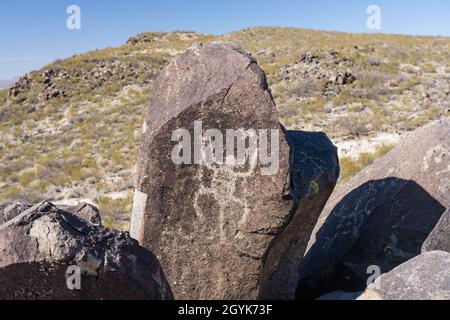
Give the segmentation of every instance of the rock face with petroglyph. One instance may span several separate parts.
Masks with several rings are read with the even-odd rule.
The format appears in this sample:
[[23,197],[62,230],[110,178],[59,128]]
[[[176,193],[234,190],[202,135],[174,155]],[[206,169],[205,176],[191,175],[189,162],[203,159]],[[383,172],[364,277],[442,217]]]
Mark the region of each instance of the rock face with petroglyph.
[[345,186],[337,189],[328,202],[313,233],[301,267],[302,280],[299,284],[297,297],[312,298],[337,290],[350,291],[359,291],[365,288],[367,279],[372,273],[368,273],[367,268],[372,265],[379,265],[383,274],[409,259],[420,254],[422,244],[433,229],[446,209],[450,206],[450,119],[435,122],[413,132],[392,151],[359,174]]
[[383,274],[376,282],[369,286],[366,290],[357,300],[450,300],[450,254],[442,251],[433,251],[425,253],[408,261],[386,274]]
[[[266,81],[265,75],[253,58],[236,45],[225,43],[212,43],[193,47],[170,64],[158,77],[145,123],[138,166],[131,232],[144,246],[154,251],[163,266],[177,299],[220,299],[293,298],[297,279],[297,269],[312,228],[338,177],[338,165],[336,149],[325,135],[296,132],[285,132],[278,122],[278,114]],[[193,143],[186,148],[176,149],[181,141]],[[242,152],[248,156],[243,162],[235,161]],[[259,147],[255,153],[251,146],[256,140]],[[203,132],[203,138],[197,139],[196,132]],[[269,152],[263,155],[264,144],[268,146]],[[176,158],[182,155],[182,161],[174,161],[174,149]],[[212,156],[215,161],[204,161]]]
[[422,253],[439,250],[440,251],[450,252],[450,209],[444,213],[436,226],[426,239],[422,246]]
[[[76,215],[81,218],[93,224],[102,225],[100,212],[97,208],[90,204],[86,203],[81,203],[75,206],[67,206],[61,205],[57,207]],[[12,219],[24,211],[31,208],[33,206],[29,203],[24,201],[16,201],[14,202],[7,203],[0,205],[0,224],[4,223]]]
[[[60,209],[48,202],[43,202],[17,214],[10,220],[0,225],[0,299],[28,299],[33,300],[76,299],[167,299],[173,298],[162,270],[155,256],[147,250],[141,247],[125,233],[111,230],[86,221],[71,213]],[[76,277],[79,270],[81,277],[79,283]],[[13,208],[20,210],[17,204]]]

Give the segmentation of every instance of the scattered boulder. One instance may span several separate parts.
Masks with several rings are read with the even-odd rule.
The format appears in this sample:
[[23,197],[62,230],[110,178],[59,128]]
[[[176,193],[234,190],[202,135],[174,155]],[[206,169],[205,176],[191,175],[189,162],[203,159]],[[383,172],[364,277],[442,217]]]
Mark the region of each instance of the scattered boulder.
[[351,84],[355,81],[356,81],[356,78],[351,71],[347,71],[345,72],[336,72],[335,74],[331,75],[326,84],[327,85],[339,85],[339,86]]
[[[142,137],[131,226],[131,233],[142,245],[155,251],[174,289],[175,298],[183,299],[294,299],[298,267],[311,231],[317,217],[335,185],[339,171],[336,149],[323,133],[286,132],[279,123],[277,111],[263,72],[252,57],[237,46],[229,43],[210,43],[195,46],[179,57],[164,70],[157,79]],[[196,128],[195,121],[201,121],[202,131],[216,129],[216,138],[219,142],[231,132],[245,132],[243,145],[247,146],[259,132],[260,147],[264,140],[261,131],[268,130],[271,134],[272,151],[271,165],[278,161],[277,171],[258,160],[237,164],[221,161],[211,164],[204,161],[204,153],[199,162],[192,161],[191,146],[184,151],[188,155],[181,164],[174,164],[172,154],[177,142],[172,141],[172,133],[184,128],[188,135],[183,137],[183,141],[189,141]],[[230,148],[216,147],[233,158],[239,151],[239,142]],[[201,139],[197,146],[211,143]]]
[[69,76],[68,72],[62,69],[54,68],[50,68],[52,69],[45,69],[41,74],[42,79],[43,83],[48,87],[49,87],[53,86],[54,82],[68,78]]
[[380,57],[376,56],[372,56],[368,58],[368,61],[371,66],[377,66],[375,67],[381,66],[382,62],[382,59]]
[[12,219],[24,211],[30,208],[32,206],[31,205],[25,202],[19,201],[15,201],[17,202],[12,202],[0,205],[0,225]]
[[435,228],[430,234],[423,244],[422,249],[422,253],[433,251],[441,251],[450,252],[450,208],[442,216]]
[[384,274],[409,259],[420,254],[422,245],[450,203],[450,119],[435,122],[412,133],[391,152],[360,173],[346,185],[339,188],[334,192],[324,209],[314,230],[300,269],[301,280],[297,292],[298,299],[313,299],[327,293],[339,290],[348,291],[362,291],[366,286],[366,280],[371,274],[366,272],[369,266],[378,265]]
[[368,287],[367,289],[357,300],[450,300],[450,253],[439,251],[433,251],[421,255],[412,259],[396,268],[390,272],[381,276],[378,280],[378,288],[376,282]]
[[93,224],[95,224],[101,226],[102,224],[101,216],[99,210],[94,206],[90,204],[86,203],[81,203],[75,206],[60,206],[61,209],[68,211]]
[[319,64],[321,60],[321,58],[317,55],[315,55],[311,53],[301,53],[300,56],[299,61],[300,63],[311,64]]
[[[138,245],[137,241],[131,239],[127,233],[111,230],[88,222],[67,211],[61,210],[49,202],[45,201],[22,212],[0,226],[0,295],[0,299],[52,300],[59,299],[172,299],[172,293],[157,259],[152,253]],[[73,284],[70,268],[79,268],[81,275],[80,290],[74,289],[68,283]],[[19,210],[17,204],[14,210]]]
[[136,45],[150,43],[155,42],[155,39],[150,35],[143,34],[135,37],[132,37],[127,40],[127,44],[130,45]]

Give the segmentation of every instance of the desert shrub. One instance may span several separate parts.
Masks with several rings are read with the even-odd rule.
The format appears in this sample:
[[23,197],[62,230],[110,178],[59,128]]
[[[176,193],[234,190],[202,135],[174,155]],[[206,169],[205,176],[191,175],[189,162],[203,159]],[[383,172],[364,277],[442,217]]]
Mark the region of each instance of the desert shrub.
[[368,58],[368,63],[372,66],[380,66],[382,62],[382,59],[380,57],[376,56],[372,56]]
[[290,89],[288,93],[292,96],[305,97],[315,96],[321,93],[324,87],[324,85],[322,81],[318,80],[309,80],[305,81],[300,81],[295,87],[295,88]]
[[424,73],[435,73],[437,72],[436,68],[433,64],[429,63],[427,63],[421,66],[421,71]]
[[346,157],[342,157],[340,160],[341,173],[340,176],[340,183],[344,183],[360,172],[365,168],[373,163],[377,159],[383,156],[389,152],[393,149],[394,145],[382,145],[372,152],[369,152],[360,154],[358,158]]
[[385,73],[377,71],[361,71],[356,86],[350,90],[349,94],[353,97],[358,97],[366,99],[375,100],[380,99],[378,98],[388,94],[392,91],[387,84],[389,80],[395,78],[391,75],[386,75]]

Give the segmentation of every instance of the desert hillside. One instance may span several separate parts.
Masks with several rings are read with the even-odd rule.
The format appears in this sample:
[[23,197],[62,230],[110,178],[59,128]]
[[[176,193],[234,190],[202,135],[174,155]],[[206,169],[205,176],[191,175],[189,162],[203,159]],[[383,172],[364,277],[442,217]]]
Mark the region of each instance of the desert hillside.
[[226,40],[237,43],[253,55],[266,73],[283,124],[288,128],[312,131],[324,131],[340,149],[341,184],[392,148],[404,134],[436,119],[450,116],[450,38],[349,34],[282,28],[254,28],[219,36],[185,32],[163,33],[147,33],[131,38],[121,47],[98,50],[55,62],[22,78],[8,90],[0,90],[0,203],[20,199],[36,202],[46,199],[70,205],[87,200],[98,205],[101,211],[111,213],[103,218],[106,225],[127,229],[131,208],[134,167],[137,161],[140,134],[153,82],[159,71],[178,55],[195,43]]

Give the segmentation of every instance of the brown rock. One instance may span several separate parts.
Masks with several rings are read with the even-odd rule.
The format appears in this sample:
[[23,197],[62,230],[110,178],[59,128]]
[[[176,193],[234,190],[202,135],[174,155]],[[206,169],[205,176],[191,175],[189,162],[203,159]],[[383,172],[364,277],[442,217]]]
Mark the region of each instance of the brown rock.
[[[102,224],[101,220],[101,216],[98,209],[94,206],[90,204],[86,203],[81,203],[75,206],[71,206],[59,205],[58,208],[69,212],[74,214],[83,219],[91,223],[101,226]],[[0,225],[12,219],[24,211],[32,207],[32,205],[26,202],[20,201],[8,203],[0,205]]]
[[[264,73],[253,58],[237,46],[227,43],[213,43],[193,47],[170,64],[157,79],[142,137],[140,159],[138,165],[131,233],[144,246],[155,250],[173,287],[176,299],[220,299],[293,298],[297,279],[297,269],[310,233],[318,214],[334,186],[338,174],[337,151],[324,134],[286,133],[278,121],[277,111],[268,87]],[[279,135],[269,142],[278,142],[279,166],[272,173],[259,161],[253,164],[248,161],[243,165],[231,165],[227,162],[210,164],[202,162],[192,163],[192,155],[182,165],[174,164],[171,154],[176,143],[171,141],[172,132],[184,127],[192,137],[195,128],[194,121],[202,121],[203,130],[218,129],[226,138],[228,129],[256,130],[255,135],[268,128]],[[223,149],[225,154],[236,153],[235,147]]]
[[299,284],[297,298],[312,299],[331,291],[362,291],[366,286],[366,281],[371,274],[366,270],[373,265],[379,266],[382,273],[388,272],[405,261],[420,254],[422,244],[436,225],[446,208],[450,207],[450,119],[435,122],[412,133],[392,151],[359,174],[347,184],[334,192],[324,209],[314,230],[300,270],[302,280]]
[[[38,300],[71,299],[171,299],[172,295],[161,268],[156,258],[152,253],[138,245],[128,234],[104,228],[87,222],[69,212],[61,210],[48,202],[42,202],[18,215],[0,226],[0,295],[0,299],[23,299]],[[80,290],[70,290],[67,284],[73,274],[69,267],[79,268],[81,273]]]
[[362,295],[357,300],[450,300],[450,253],[439,251],[433,251],[418,256],[404,263],[388,273],[384,274],[378,279],[378,283],[371,284]]

